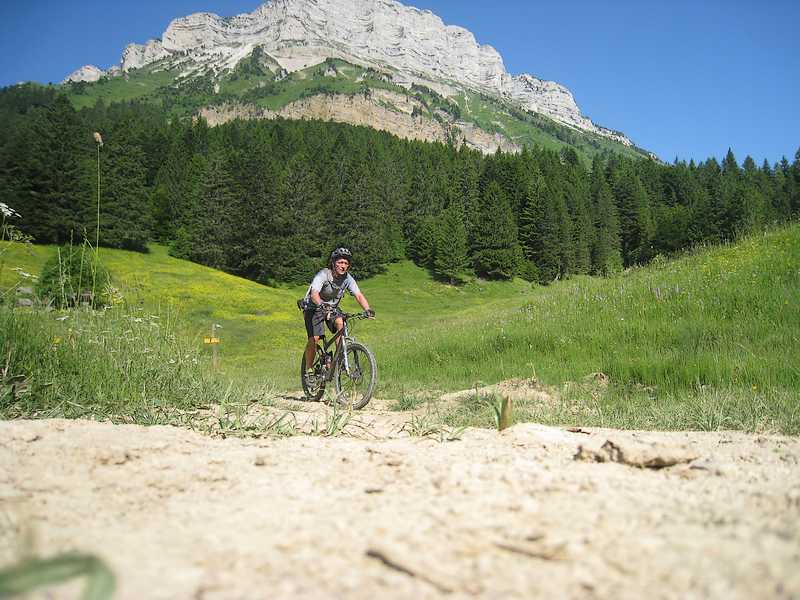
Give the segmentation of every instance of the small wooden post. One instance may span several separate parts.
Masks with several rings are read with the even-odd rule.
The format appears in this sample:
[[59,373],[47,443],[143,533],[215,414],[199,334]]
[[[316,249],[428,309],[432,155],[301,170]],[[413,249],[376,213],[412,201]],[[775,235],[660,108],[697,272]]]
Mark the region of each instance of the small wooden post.
[[219,341],[216,335],[217,324],[212,324],[211,332],[212,344],[212,367],[215,372],[218,371],[219,365],[219,356],[218,351]]
[[219,353],[218,348],[220,341],[215,330],[222,327],[218,324],[211,324],[211,337],[204,338],[204,343],[212,346],[212,370],[216,372],[219,367]]

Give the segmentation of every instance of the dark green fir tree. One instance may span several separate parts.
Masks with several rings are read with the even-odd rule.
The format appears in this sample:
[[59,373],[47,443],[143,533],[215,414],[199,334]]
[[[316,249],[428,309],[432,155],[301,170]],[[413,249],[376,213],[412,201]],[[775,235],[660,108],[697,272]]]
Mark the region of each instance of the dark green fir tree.
[[433,271],[435,275],[453,285],[462,280],[469,265],[468,242],[462,207],[457,203],[452,203],[437,219],[435,253],[433,264]]
[[498,183],[491,181],[483,193],[479,212],[480,220],[476,230],[473,252],[473,263],[477,274],[490,278],[509,279],[515,275],[522,259],[522,249],[518,241],[518,231],[508,199]]

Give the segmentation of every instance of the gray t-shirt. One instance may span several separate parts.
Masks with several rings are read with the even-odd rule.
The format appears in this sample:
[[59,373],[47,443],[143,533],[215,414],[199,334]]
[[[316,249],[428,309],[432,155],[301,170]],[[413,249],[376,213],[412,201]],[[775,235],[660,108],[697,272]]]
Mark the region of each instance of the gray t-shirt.
[[347,290],[352,296],[361,292],[354,278],[348,273],[341,277],[336,277],[330,269],[326,268],[319,271],[313,279],[306,297],[310,297],[311,292],[315,291],[319,293],[324,305],[328,306],[332,308],[336,308]]

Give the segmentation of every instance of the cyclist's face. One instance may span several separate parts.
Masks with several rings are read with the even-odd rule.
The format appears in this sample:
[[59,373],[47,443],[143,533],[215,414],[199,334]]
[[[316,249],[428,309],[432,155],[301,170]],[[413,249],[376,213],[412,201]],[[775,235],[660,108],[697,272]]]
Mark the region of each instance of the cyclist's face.
[[334,265],[336,273],[340,275],[346,273],[350,265],[349,261],[345,259],[339,259],[335,261]]

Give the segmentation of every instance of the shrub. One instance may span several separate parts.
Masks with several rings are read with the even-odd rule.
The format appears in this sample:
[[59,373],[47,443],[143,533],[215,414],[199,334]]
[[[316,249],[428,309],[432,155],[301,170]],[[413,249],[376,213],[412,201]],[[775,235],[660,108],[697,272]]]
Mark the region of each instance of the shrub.
[[74,306],[82,302],[87,302],[96,307],[111,303],[112,290],[110,273],[97,259],[97,255],[87,244],[79,246],[66,246],[57,249],[56,253],[49,258],[42,269],[36,291],[39,298],[60,308]]
[[528,282],[538,282],[540,275],[539,268],[533,261],[527,260],[523,260],[519,262],[517,275]]

